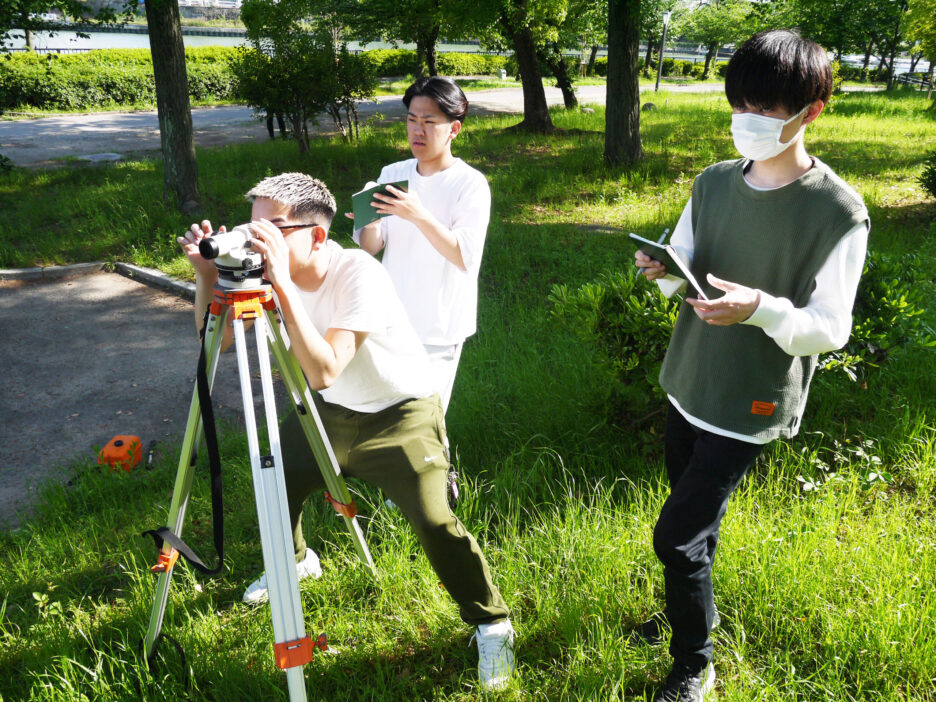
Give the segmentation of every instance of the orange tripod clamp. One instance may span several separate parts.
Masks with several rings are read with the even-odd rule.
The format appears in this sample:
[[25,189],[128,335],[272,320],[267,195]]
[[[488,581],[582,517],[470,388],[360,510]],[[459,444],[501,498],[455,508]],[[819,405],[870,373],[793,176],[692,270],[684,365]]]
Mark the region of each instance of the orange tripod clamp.
[[309,662],[313,659],[314,648],[318,648],[323,651],[327,651],[327,643],[325,633],[319,635],[315,641],[307,636],[297,640],[274,644],[275,663],[281,669],[285,669],[303,665]]
[[151,567],[151,572],[156,574],[170,571],[174,566],[180,555],[179,551],[174,548],[171,548],[168,554],[163,551],[160,551],[158,556],[157,563]]
[[333,498],[328,491],[325,491],[324,496],[326,501],[331,504],[334,509],[339,515],[352,519],[357,515],[357,507],[353,500],[347,504],[341,503]]

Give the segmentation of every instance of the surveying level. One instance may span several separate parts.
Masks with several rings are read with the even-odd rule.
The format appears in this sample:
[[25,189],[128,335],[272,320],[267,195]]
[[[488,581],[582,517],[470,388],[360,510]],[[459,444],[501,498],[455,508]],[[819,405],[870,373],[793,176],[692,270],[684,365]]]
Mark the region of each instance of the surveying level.
[[[260,278],[260,270],[238,278],[221,271],[205,324],[198,380],[189,411],[167,526],[151,533],[160,547],[157,564],[150,570],[159,575],[147,632],[142,644],[148,664],[153,661],[160,636],[173,568],[181,554],[200,571],[214,575],[223,567],[223,511],[220,504],[220,462],[212,457],[212,499],[219,564],[213,570],[206,567],[180,539],[193,478],[195,446],[203,430],[211,453],[217,448],[209,398],[228,316],[232,320],[258,520],[273,623],[275,661],[286,673],[291,702],[307,700],[302,666],[311,660],[315,646],[325,648],[324,636],[314,640],[306,636],[298,586],[269,355],[271,349],[278,368],[298,412],[300,422],[327,485],[326,498],[344,519],[360,558],[372,576],[377,577],[373,562],[356,517],[356,508],[349,493],[300,366],[287,348],[271,286]],[[269,452],[261,455],[255,418],[244,321],[253,320],[260,370]]]

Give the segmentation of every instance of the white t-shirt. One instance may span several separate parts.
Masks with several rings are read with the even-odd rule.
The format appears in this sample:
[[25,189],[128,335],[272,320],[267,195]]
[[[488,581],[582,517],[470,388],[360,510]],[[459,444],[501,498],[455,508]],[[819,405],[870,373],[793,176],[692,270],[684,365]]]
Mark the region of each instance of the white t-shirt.
[[329,327],[369,333],[353,358],[331,386],[321,391],[323,400],[360,412],[377,412],[406,399],[426,397],[434,392],[427,354],[413,328],[386,272],[378,261],[362,250],[346,250],[334,241],[328,240],[327,246],[331,255],[325,279],[319,289],[312,292],[300,290],[301,300],[315,328],[324,336]]
[[417,160],[413,158],[385,166],[378,179],[379,184],[408,179],[410,190],[416,193],[427,210],[456,237],[466,270],[462,271],[438,252],[414,224],[395,216],[381,219],[381,231],[385,246],[382,259],[422,344],[442,346],[458,344],[476,331],[478,276],[491,206],[490,188],[483,174],[459,159],[443,171],[424,178],[417,171]]

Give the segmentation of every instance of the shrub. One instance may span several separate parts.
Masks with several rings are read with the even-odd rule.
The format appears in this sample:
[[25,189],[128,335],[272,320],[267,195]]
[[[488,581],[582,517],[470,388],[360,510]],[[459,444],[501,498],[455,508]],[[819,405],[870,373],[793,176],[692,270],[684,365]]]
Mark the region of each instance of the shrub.
[[483,75],[496,75],[500,69],[507,69],[507,56],[448,52],[439,54],[437,58],[438,71],[441,75],[456,76]]
[[[595,75],[602,77],[607,77],[607,68],[608,60],[606,56],[602,57],[597,57],[595,61],[595,65],[594,69]],[[643,72],[645,61],[644,57],[638,57],[638,72]]]
[[[552,317],[577,336],[590,351],[597,371],[603,374],[608,392],[601,410],[617,424],[642,416],[657,405],[662,392],[658,382],[659,371],[678,311],[677,299],[667,300],[654,285],[646,284],[634,269],[624,272],[606,273],[597,280],[573,290],[564,285],[554,285],[549,295]],[[854,306],[852,334],[844,349],[823,355],[818,366],[824,378],[834,378],[826,372],[839,370],[853,380],[860,379],[879,367],[896,351],[911,346],[936,347],[936,337],[924,320],[925,303],[930,292],[923,286],[926,280],[917,255],[889,258],[873,253],[868,256]]]
[[918,181],[922,188],[932,196],[936,198],[936,151],[932,151],[928,156],[924,163],[924,167]]
[[416,52],[411,50],[395,49],[378,49],[364,52],[363,55],[375,74],[380,77],[392,77],[412,75],[418,72],[418,65]]
[[[0,62],[0,108],[14,109],[28,107],[50,110],[84,109],[114,105],[155,103],[155,87],[150,51],[145,49],[116,49],[64,55],[25,52],[5,55]],[[185,51],[191,99],[231,99],[233,95],[233,81],[227,64],[235,50],[229,47],[202,47]]]
[[605,377],[608,390],[607,405],[603,410],[613,423],[621,423],[645,415],[650,409],[658,406],[662,391],[658,382],[659,369],[676,319],[678,303],[663,296],[655,285],[647,284],[633,268],[623,272],[606,273],[598,279],[573,290],[564,285],[554,285],[549,294],[552,317],[581,339],[587,349],[591,350],[596,367]]
[[925,275],[921,269],[919,257],[916,253],[892,259],[873,252],[868,255],[854,305],[852,333],[844,349],[827,354],[821,359],[820,370],[842,370],[852,381],[864,378],[868,373],[882,365],[894,351],[913,345],[936,348],[936,340],[923,318],[929,293],[924,287]]

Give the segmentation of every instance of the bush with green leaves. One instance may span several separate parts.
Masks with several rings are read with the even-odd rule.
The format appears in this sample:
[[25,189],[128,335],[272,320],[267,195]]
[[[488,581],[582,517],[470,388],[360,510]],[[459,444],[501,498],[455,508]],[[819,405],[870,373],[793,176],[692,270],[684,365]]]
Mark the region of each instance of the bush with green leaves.
[[579,338],[599,373],[606,379],[607,396],[602,410],[612,423],[620,425],[639,418],[659,407],[663,392],[658,383],[659,370],[677,316],[678,301],[664,297],[655,284],[649,284],[633,268],[623,272],[606,273],[596,280],[573,289],[565,285],[554,285],[549,294],[552,317]]
[[[12,109],[35,108],[47,110],[73,110],[125,105],[155,104],[155,86],[150,51],[146,49],[107,49],[75,54],[39,54],[32,52],[6,53],[0,59],[0,108]],[[233,99],[234,84],[227,63],[237,50],[232,47],[201,47],[186,49],[186,60],[190,97],[194,102]]]
[[412,50],[394,49],[377,49],[367,51],[363,53],[374,74],[381,77],[396,77],[412,75],[418,73],[418,62],[416,52]]
[[918,182],[925,191],[929,193],[932,197],[936,197],[936,151],[932,151],[928,156],[924,162],[924,166]]
[[486,76],[498,74],[499,70],[507,68],[507,56],[467,53],[447,52],[438,54],[437,61],[438,70],[441,75],[454,76],[462,76],[481,75]]
[[[649,285],[634,271],[605,273],[597,280],[572,289],[564,285],[554,285],[549,295],[552,316],[578,337],[589,350],[597,370],[606,376],[608,395],[603,410],[617,424],[645,415],[650,408],[658,405],[658,373],[677,316],[678,302],[664,298],[655,285]],[[932,296],[934,286],[923,274],[917,255],[913,254],[896,259],[872,253],[867,258],[854,306],[852,333],[844,349],[823,355],[818,368],[823,372],[838,371],[853,380],[862,379],[902,348],[917,346],[936,348],[936,337],[924,318],[926,300]]]
[[844,349],[827,354],[821,359],[819,369],[827,371],[840,371],[853,380],[863,379],[870,372],[880,367],[896,351],[911,346],[936,347],[936,337],[924,318],[927,303],[933,292],[933,285],[924,274],[918,254],[910,254],[895,258],[871,252],[866,259],[853,310],[853,329]]

